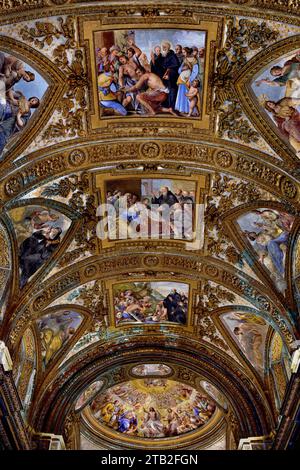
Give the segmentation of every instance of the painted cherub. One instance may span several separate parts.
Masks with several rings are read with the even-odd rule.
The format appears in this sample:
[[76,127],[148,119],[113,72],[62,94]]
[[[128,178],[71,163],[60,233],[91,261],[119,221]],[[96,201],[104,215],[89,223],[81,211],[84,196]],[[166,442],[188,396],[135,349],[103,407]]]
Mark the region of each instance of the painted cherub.
[[198,114],[197,103],[198,105],[198,99],[199,87],[200,83],[198,79],[196,79],[192,81],[192,82],[188,92],[184,94],[189,100],[189,110],[188,117],[193,116],[191,115],[197,116]]

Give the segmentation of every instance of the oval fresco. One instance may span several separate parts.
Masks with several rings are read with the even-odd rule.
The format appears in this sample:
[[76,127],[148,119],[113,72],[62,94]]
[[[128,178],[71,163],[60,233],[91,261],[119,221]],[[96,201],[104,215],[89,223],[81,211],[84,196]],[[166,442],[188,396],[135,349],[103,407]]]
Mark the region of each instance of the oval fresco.
[[198,429],[206,424],[212,417],[216,409],[216,403],[206,395],[185,384],[163,378],[145,378],[131,381],[111,387],[104,393],[97,396],[90,406],[92,414],[96,420],[120,433],[145,438],[165,438],[184,434]]
[[152,376],[154,375],[159,376],[164,376],[168,375],[172,372],[171,368],[164,364],[142,364],[132,368],[131,372],[135,375],[138,376]]

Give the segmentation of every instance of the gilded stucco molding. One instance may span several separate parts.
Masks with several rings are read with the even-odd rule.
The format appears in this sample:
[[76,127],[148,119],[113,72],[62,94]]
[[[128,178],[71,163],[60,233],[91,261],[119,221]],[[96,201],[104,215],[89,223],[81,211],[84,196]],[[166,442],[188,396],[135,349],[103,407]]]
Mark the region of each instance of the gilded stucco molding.
[[[13,171],[0,182],[0,200],[2,205],[11,200],[50,180],[75,171],[84,171],[100,165],[104,167],[112,164],[119,165],[123,160],[125,167],[133,160],[140,165],[149,165],[149,159],[153,161],[153,149],[149,154],[149,142],[144,139],[118,142],[109,141],[92,145],[88,145],[45,155],[28,162],[23,162],[18,169]],[[260,153],[256,152],[252,155],[215,144],[204,144],[185,142],[179,142],[157,139],[152,139],[152,148],[158,146],[159,152],[154,158],[155,162],[152,170],[160,171],[159,167],[161,163],[185,162],[185,169],[190,168],[190,173],[198,168],[206,168],[215,171],[223,171],[229,174],[251,181],[284,200],[289,204],[297,206],[300,199],[300,195],[297,181],[286,173],[261,159]]]
[[[15,385],[11,371],[5,372],[3,367],[1,364],[0,367],[1,399],[3,408],[7,412],[5,416],[6,422],[6,426],[4,427],[1,420],[0,425],[1,438],[3,438],[3,443],[7,445],[7,449],[12,450],[11,432],[15,433],[16,439],[15,443],[18,450],[30,450],[30,438],[27,427],[24,421],[21,413],[22,409],[22,405]],[[7,432],[7,428],[9,429],[9,433]]]
[[[159,16],[161,13],[182,15],[186,11],[195,11],[217,13],[224,10],[230,14],[245,14],[245,9],[249,16],[272,18],[276,17],[278,21],[292,22],[297,24],[298,18],[299,0],[223,0],[221,9],[219,1],[215,1],[201,0],[203,1],[184,2],[166,2],[163,4],[138,2],[133,2],[126,8],[123,7],[123,14],[132,14],[137,13],[149,19]],[[102,10],[114,11],[116,8],[116,2],[99,2],[96,0],[92,0],[87,8],[84,1],[70,0],[1,0],[0,5],[5,13],[3,21],[12,21],[20,16],[25,20],[30,13],[30,18],[35,17],[47,16],[54,13],[63,14],[67,12],[77,12],[80,10],[87,10],[92,13]],[[122,10],[119,6],[118,11]]]
[[[99,258],[92,257],[85,261],[79,262],[69,269],[65,269],[46,281],[45,285],[39,286],[38,290],[32,293],[30,299],[22,298],[21,302],[12,309],[7,315],[11,320],[7,330],[9,335],[11,345],[14,347],[20,336],[26,327],[27,322],[40,317],[44,309],[56,298],[75,287],[95,279],[122,279],[122,273],[134,272],[137,276],[148,268],[145,264],[145,255],[140,252],[133,255],[122,255]],[[266,312],[277,325],[289,346],[295,339],[292,327],[284,305],[280,305],[278,297],[271,292],[265,287],[242,272],[223,262],[209,257],[196,259],[192,256],[180,256],[172,254],[159,255],[156,250],[155,255],[158,259],[156,266],[151,267],[151,277],[155,272],[159,278],[162,272],[178,273],[182,278],[182,272],[192,275],[195,280],[212,280],[244,298],[257,308]]]
[[259,23],[255,21],[250,21],[244,18],[240,19],[232,17],[226,21],[226,30],[224,42],[224,47],[218,50],[216,70],[212,78],[215,91],[214,102],[214,108],[218,116],[217,131],[219,136],[231,140],[237,140],[247,144],[253,144],[259,141],[261,137],[256,131],[244,114],[239,102],[236,98],[233,87],[233,83],[234,77],[240,73],[240,69],[246,64],[248,59],[247,54],[251,51],[259,51],[275,41],[279,38],[279,32],[269,27],[265,22]]

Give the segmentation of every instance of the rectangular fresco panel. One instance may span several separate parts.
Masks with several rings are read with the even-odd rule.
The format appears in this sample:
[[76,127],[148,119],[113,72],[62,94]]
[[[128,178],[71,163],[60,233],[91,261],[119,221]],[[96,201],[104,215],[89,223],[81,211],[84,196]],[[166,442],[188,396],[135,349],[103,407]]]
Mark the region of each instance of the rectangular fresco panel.
[[130,30],[98,31],[94,33],[95,57],[99,103],[101,116],[121,116],[148,115],[152,116],[164,113],[171,115],[198,118],[201,114],[206,33],[202,31],[191,31],[174,29],[156,30],[134,29]]
[[131,282],[113,285],[113,296],[115,321],[116,325],[121,325],[134,322],[152,324],[167,322],[175,323],[183,325],[187,325],[187,320],[189,301],[189,285],[184,283],[164,281],[159,281],[155,282]]
[[187,180],[165,179],[137,179],[128,179],[112,180],[106,183],[106,202],[108,206],[108,238],[112,239],[127,238],[175,238],[189,241],[193,239],[193,228],[195,216],[195,204],[196,182]]

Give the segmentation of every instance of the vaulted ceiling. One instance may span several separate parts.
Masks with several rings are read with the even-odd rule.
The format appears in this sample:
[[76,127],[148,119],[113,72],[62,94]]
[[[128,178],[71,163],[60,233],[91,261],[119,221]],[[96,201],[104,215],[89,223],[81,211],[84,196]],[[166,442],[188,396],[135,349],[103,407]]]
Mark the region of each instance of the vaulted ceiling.
[[[0,115],[0,279],[1,335],[14,361],[13,375],[24,407],[24,418],[35,436],[41,433],[63,434],[68,448],[236,448],[241,437],[268,436],[275,428],[290,373],[292,345],[299,337],[298,309],[300,281],[299,232],[300,82],[300,22],[297,2],[255,0],[215,2],[198,1],[146,2],[87,2],[43,0],[0,0],[0,84],[1,100]],[[164,187],[168,187],[180,207],[190,206],[192,228],[189,234],[176,233],[174,206],[171,235],[163,236],[160,229],[141,235],[142,222],[132,223],[140,208],[126,221],[118,211],[117,232],[104,223],[99,205],[109,211],[118,196],[136,199],[149,210],[152,195]],[[189,410],[197,393],[206,401],[206,415],[192,427],[183,427],[178,435],[157,426],[135,430],[132,434],[115,426],[108,406],[115,397],[129,414],[131,403],[128,397],[145,400],[148,406]],[[175,82],[168,76],[161,77],[170,103],[163,108],[149,96],[150,80],[145,78],[146,87],[128,91],[119,80],[122,68],[127,88],[136,84],[136,55],[145,75],[150,71],[151,50],[165,41],[199,50],[177,73]],[[6,81],[16,67],[36,74],[33,81],[18,77],[13,87],[21,121],[17,121]],[[101,49],[115,46],[118,54],[128,55],[128,48],[134,47],[130,72],[110,50],[103,59]],[[37,96],[40,105],[29,110],[28,99]],[[155,85],[156,98],[166,93],[158,81]],[[167,299],[172,293],[176,306],[169,306]],[[187,80],[194,73],[197,85]],[[107,69],[105,60],[117,65]],[[102,228],[112,231],[104,238]],[[185,96],[189,89],[197,98]]]

